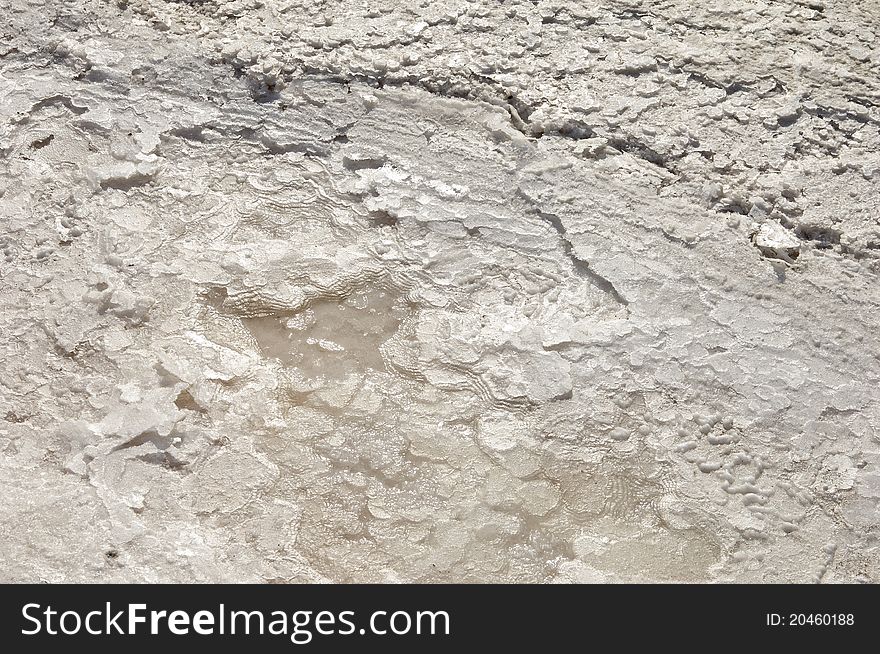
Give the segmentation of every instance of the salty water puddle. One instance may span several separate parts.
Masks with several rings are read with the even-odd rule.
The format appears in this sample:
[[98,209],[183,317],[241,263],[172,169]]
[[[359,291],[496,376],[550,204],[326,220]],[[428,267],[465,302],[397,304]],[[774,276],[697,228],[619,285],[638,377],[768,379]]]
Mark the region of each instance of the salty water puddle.
[[394,334],[407,312],[405,304],[398,296],[382,289],[365,289],[342,299],[336,298],[313,301],[307,309],[292,315],[251,318],[242,319],[243,324],[251,332],[264,356],[277,359],[286,366],[295,367],[305,376],[338,379],[355,372],[362,372],[368,369],[380,370],[385,368],[379,347]]

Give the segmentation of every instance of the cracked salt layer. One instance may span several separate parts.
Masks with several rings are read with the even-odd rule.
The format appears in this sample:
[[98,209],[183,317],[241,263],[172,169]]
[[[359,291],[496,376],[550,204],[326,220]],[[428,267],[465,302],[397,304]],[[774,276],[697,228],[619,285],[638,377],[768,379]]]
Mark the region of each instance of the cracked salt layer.
[[877,581],[880,577],[880,403],[878,397],[880,230],[880,93],[876,4],[843,0],[820,8],[794,3],[644,3],[440,2],[419,8],[396,2],[368,12],[343,2],[206,2],[34,0],[0,16],[0,216],[0,417],[0,479],[8,499],[0,509],[0,542],[5,580],[196,581]]

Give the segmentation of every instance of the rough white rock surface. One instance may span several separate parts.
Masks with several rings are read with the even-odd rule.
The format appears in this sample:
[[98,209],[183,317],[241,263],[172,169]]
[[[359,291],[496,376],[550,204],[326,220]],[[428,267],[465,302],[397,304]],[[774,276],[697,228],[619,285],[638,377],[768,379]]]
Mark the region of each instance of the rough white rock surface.
[[0,15],[0,418],[0,568],[4,581],[841,581],[880,581],[880,285],[880,4],[861,0],[667,0],[378,2],[370,5],[335,0],[9,0]]

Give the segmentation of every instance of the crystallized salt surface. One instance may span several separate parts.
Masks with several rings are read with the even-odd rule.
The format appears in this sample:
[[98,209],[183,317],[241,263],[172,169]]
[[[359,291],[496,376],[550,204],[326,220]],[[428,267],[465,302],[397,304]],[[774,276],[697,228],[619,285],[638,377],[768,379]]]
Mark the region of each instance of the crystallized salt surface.
[[878,581],[880,258],[880,88],[877,3],[636,2],[387,2],[366,11],[356,3],[292,1],[16,0],[0,19],[0,247],[0,375],[0,548],[4,581],[606,581],[831,582]]

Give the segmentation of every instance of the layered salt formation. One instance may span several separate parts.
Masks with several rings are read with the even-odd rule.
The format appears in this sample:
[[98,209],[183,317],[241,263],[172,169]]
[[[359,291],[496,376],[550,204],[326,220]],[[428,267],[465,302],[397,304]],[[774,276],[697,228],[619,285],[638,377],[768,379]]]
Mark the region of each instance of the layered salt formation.
[[877,581],[880,484],[878,274],[880,255],[880,7],[867,2],[507,2],[355,3],[306,1],[14,0],[0,20],[0,209],[4,260],[0,269],[0,477],[4,490],[0,541],[5,581]]

